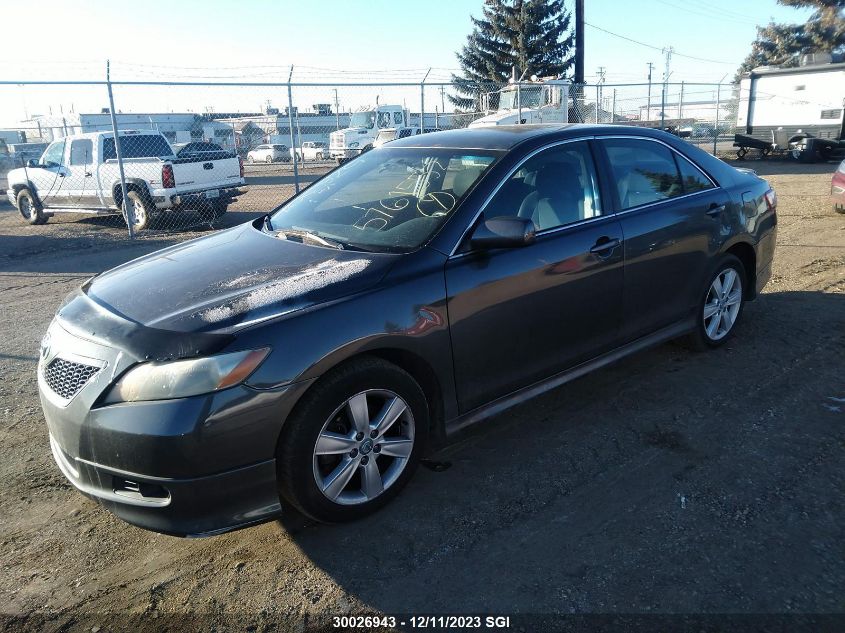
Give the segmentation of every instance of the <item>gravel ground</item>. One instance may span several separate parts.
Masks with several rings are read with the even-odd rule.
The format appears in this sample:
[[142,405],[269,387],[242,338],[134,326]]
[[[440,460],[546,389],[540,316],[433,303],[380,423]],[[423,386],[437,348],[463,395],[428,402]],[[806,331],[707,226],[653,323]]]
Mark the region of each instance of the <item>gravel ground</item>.
[[[131,244],[104,220],[74,218],[37,227],[23,225],[9,205],[0,207],[0,446],[0,601],[0,628],[75,631],[130,629],[304,630],[303,617],[329,613],[447,613],[478,612],[568,614],[804,614],[845,612],[845,537],[842,495],[845,485],[845,216],[832,212],[827,196],[833,165],[803,166],[782,161],[749,162],[778,189],[780,225],[773,279],[757,302],[748,305],[735,339],[722,350],[697,355],[670,343],[597,372],[469,429],[435,457],[452,465],[442,472],[423,467],[397,501],[376,515],[348,526],[315,526],[288,512],[283,520],[209,539],[181,540],[128,526],[73,490],[53,464],[34,383],[38,343],[61,298],[90,275],[170,243],[203,233],[153,234]],[[247,212],[229,213],[228,225],[252,216]]]

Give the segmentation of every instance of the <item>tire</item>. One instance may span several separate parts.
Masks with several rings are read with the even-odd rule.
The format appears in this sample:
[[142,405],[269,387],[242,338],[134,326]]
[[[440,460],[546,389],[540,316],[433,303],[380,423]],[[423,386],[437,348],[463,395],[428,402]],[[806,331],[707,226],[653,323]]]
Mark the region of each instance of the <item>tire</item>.
[[[722,346],[734,335],[737,324],[740,320],[744,306],[747,286],[747,275],[743,265],[737,257],[727,254],[721,258],[713,271],[708,277],[696,309],[696,327],[689,337],[690,346],[695,350],[704,351]],[[726,295],[720,298],[716,295],[715,283],[718,278],[721,286],[730,279],[729,271],[733,271],[735,278]],[[738,297],[734,296],[738,290]]]
[[[276,450],[280,496],[313,520],[331,523],[345,522],[366,516],[387,504],[409,481],[425,448],[429,426],[429,413],[424,393],[411,376],[399,367],[377,358],[365,357],[341,366],[323,376],[305,395],[285,425]],[[376,430],[379,412],[400,412],[381,434]],[[355,418],[350,412],[354,409],[368,412]],[[396,454],[386,452],[389,443]],[[327,453],[317,454],[318,446]]]
[[255,162],[254,156],[250,155],[248,155],[247,158],[247,162],[251,164]]
[[835,206],[834,204],[834,211],[838,212],[839,213],[845,214],[845,205],[836,204]]
[[273,159],[271,155],[268,155],[265,160],[265,162],[269,164],[273,162]]
[[144,230],[150,227],[154,206],[145,194],[134,189],[127,192],[127,213],[131,204],[133,219],[133,229],[137,231]]
[[315,162],[318,161],[322,161],[323,159],[323,154],[320,152],[318,152],[315,156]]
[[44,215],[42,206],[37,199],[28,188],[23,188],[18,193],[16,199],[17,207],[21,215],[22,219],[31,225],[41,225],[47,223],[47,216]]

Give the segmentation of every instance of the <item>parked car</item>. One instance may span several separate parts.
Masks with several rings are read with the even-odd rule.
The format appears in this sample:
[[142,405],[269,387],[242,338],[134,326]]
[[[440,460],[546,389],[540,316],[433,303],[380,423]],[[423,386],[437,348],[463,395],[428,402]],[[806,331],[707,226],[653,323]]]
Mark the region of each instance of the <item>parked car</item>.
[[845,159],[839,165],[832,178],[831,189],[831,199],[835,210],[841,213],[845,213]]
[[[8,172],[8,200],[17,207],[23,220],[31,224],[44,224],[54,213],[120,214],[123,193],[113,132],[97,132],[67,136],[51,143],[40,158],[29,160],[26,166]],[[148,227],[155,214],[188,208],[207,210],[217,218],[224,214],[231,198],[245,182],[239,159],[226,152],[200,157],[177,158],[164,136],[158,131],[119,131],[119,141],[127,189],[126,197],[134,228],[140,230]]]
[[[420,129],[417,127],[413,128],[409,127],[404,127],[402,128],[391,128],[380,130],[373,144],[373,148],[379,147],[389,142],[397,139],[420,134]],[[438,128],[424,128],[423,134],[437,131],[441,130]]]
[[287,146],[282,144],[262,144],[251,150],[247,154],[247,160],[249,163],[262,162],[270,163],[275,162],[290,162],[290,157]]
[[215,143],[204,141],[195,141],[187,143],[173,146],[178,158],[195,157],[201,157],[226,152],[222,146]]
[[[298,161],[309,160],[319,161],[329,157],[329,151],[327,145],[321,142],[312,142],[303,142],[298,152],[296,152],[296,157]],[[294,154],[293,147],[290,151],[290,157],[293,158]]]
[[177,535],[212,534],[278,516],[282,498],[315,520],[335,522],[359,518],[384,505],[408,482],[427,446],[466,426],[630,354],[683,335],[699,350],[722,346],[735,334],[745,301],[753,300],[770,278],[776,231],[776,196],[765,180],[734,168],[674,136],[659,131],[619,126],[521,126],[453,130],[402,139],[348,162],[262,218],[142,257],[93,278],[63,302],[42,343],[37,380],[55,462],[72,484],[132,524]]

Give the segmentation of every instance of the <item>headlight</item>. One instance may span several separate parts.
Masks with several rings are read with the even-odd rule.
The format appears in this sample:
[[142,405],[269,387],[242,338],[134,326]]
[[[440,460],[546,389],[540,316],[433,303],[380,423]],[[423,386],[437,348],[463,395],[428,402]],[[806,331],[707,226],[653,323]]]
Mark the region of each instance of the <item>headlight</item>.
[[255,371],[270,351],[269,347],[206,357],[161,363],[149,362],[140,364],[132,368],[118,380],[107,395],[105,402],[110,403],[182,398],[216,391],[239,384]]
[[359,147],[359,143],[357,142],[352,142],[348,144],[349,148],[355,148]]

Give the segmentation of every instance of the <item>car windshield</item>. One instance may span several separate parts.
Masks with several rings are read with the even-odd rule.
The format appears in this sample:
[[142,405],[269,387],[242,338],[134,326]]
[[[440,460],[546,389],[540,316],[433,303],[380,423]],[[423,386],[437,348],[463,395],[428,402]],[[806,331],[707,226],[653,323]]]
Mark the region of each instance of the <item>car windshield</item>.
[[522,86],[519,90],[519,99],[516,88],[511,88],[503,91],[500,96],[499,109],[515,109],[521,106],[524,108],[540,106],[540,97],[542,88],[539,86]]
[[284,232],[309,233],[340,244],[344,248],[381,252],[408,252],[426,243],[452,214],[470,189],[495,161],[499,153],[463,149],[385,148],[366,153],[328,175],[274,212],[264,229],[284,236]]
[[363,127],[369,129],[373,129],[375,122],[375,111],[367,111],[365,112],[359,112],[351,114],[350,127]]

